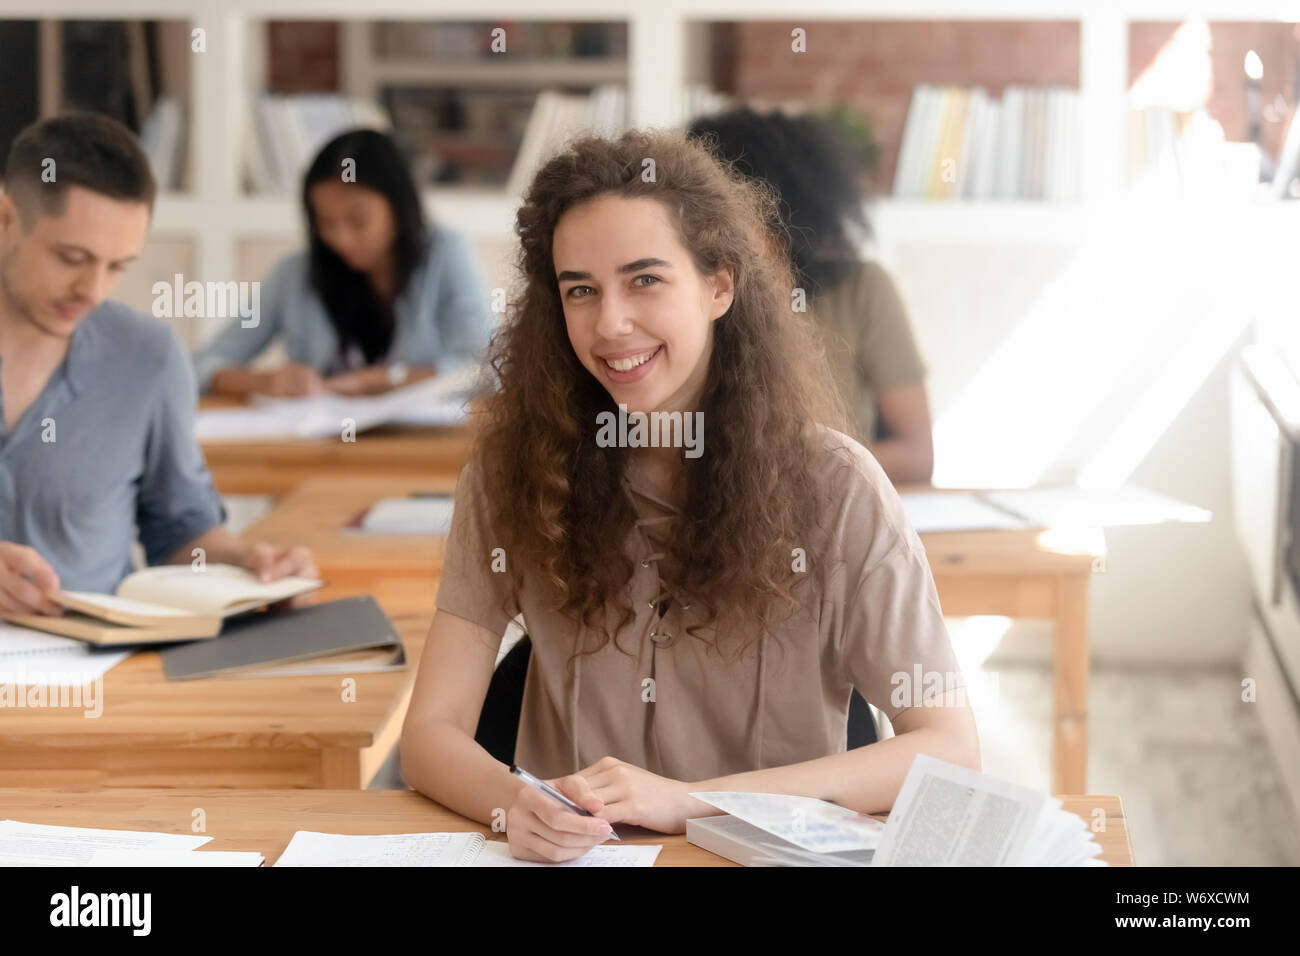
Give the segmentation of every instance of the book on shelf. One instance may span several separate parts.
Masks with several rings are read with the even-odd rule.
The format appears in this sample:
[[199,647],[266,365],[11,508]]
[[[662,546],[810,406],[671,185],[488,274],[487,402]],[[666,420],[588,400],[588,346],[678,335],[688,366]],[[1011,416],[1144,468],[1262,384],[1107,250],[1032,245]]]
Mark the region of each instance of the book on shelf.
[[178,100],[169,96],[160,96],[142,125],[140,140],[148,158],[159,191],[166,192],[177,188],[180,183],[182,152],[182,142],[185,131],[184,115]]
[[245,121],[244,160],[245,179],[255,193],[296,195],[302,176],[320,148],[329,140],[343,131],[355,128],[386,130],[391,129],[391,122],[383,109],[370,100],[333,94],[310,94],[288,95],[262,94],[248,106]]
[[1008,86],[998,98],[982,87],[937,86],[922,84],[914,89],[903,131],[893,189],[894,198],[947,200],[1038,199],[1060,202],[1077,200],[1079,193],[1079,103],[1077,90],[1060,87]]
[[219,633],[226,618],[319,588],[322,581],[292,576],[265,583],[243,568],[210,563],[199,570],[190,565],[164,565],[147,568],[126,576],[113,595],[76,591],[58,591],[49,597],[64,609],[62,616],[6,613],[0,616],[18,625],[78,639],[99,646],[166,642],[214,637]]
[[506,185],[507,195],[521,196],[536,172],[546,161],[562,149],[569,139],[588,130],[604,135],[614,135],[626,128],[626,88],[609,84],[596,87],[590,95],[564,93],[554,90],[543,90],[537,97]]
[[[373,46],[377,61],[440,59],[453,62],[478,61],[492,59],[504,61],[530,61],[603,58],[612,59],[627,56],[627,27],[618,21],[578,23],[555,21],[519,21],[504,23],[496,21],[384,21],[373,25]],[[497,36],[492,32],[499,27],[505,31]]]

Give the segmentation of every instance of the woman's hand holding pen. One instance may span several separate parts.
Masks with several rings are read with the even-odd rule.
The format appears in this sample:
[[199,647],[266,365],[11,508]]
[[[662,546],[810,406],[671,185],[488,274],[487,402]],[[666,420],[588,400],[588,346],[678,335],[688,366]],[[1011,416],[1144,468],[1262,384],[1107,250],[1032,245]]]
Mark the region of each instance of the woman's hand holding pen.
[[[593,847],[605,841],[612,831],[611,825],[599,817],[579,815],[537,789],[520,783],[513,802],[506,813],[506,833],[512,857],[535,862],[562,862],[580,857]],[[590,813],[600,813],[602,802],[593,796],[585,781],[579,775],[571,775],[546,782]]]
[[585,792],[604,806],[600,811],[591,810],[609,823],[627,823],[666,833],[685,833],[687,819],[718,814],[718,810],[689,795],[691,791],[698,788],[692,784],[660,776],[610,755],[574,775],[586,784]]

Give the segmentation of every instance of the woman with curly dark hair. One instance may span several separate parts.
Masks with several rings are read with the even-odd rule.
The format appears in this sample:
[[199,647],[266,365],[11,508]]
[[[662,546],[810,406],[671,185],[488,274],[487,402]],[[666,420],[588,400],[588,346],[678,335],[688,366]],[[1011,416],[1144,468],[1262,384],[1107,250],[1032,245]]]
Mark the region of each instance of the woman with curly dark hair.
[[[978,740],[923,549],[885,475],[868,451],[849,437],[807,315],[791,310],[793,279],[771,191],[725,167],[681,133],[631,131],[614,140],[586,136],[540,168],[517,215],[522,283],[489,352],[493,384],[472,461],[461,474],[434,618],[403,731],[402,770],[409,784],[476,821],[504,820],[512,854],[530,860],[570,860],[606,838],[615,822],[683,833],[686,819],[717,812],[689,794],[699,790],[749,790],[814,795],[869,813],[889,809],[917,752],[977,767]],[[519,615],[532,643],[514,760],[595,815],[576,815],[512,776],[473,737],[504,631]],[[854,686],[893,720],[896,738],[845,752],[845,716]],[[659,441],[636,439],[637,428],[608,429],[612,417],[660,420]],[[704,425],[699,446],[686,448],[687,417]]]
[[866,445],[894,483],[929,483],[933,472],[933,439],[924,365],[902,298],[891,276],[878,262],[862,259],[859,242],[870,235],[857,174],[857,163],[843,137],[832,123],[814,114],[760,113],[746,107],[694,120],[687,132],[744,175],[761,179],[776,190],[798,287],[807,291],[807,304],[825,337],[832,374],[848,405],[853,436]]

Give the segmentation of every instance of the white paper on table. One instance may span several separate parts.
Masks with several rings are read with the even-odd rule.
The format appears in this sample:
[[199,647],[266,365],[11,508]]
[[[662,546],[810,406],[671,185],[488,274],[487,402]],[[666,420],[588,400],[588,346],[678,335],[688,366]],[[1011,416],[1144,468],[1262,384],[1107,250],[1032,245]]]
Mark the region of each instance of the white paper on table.
[[375,503],[362,518],[361,531],[368,533],[442,535],[449,535],[454,511],[454,499],[450,496],[430,497],[386,498]]
[[900,494],[900,500],[909,522],[917,533],[1003,529],[1024,529],[1027,525],[1025,521],[987,503],[970,492],[919,492]]
[[525,861],[512,857],[506,841],[493,841],[486,843],[473,865],[477,867],[652,867],[662,849],[662,845],[634,845],[622,846],[603,844],[595,846],[581,856],[573,860],[557,863]]
[[824,853],[877,848],[884,830],[884,824],[873,818],[822,800],[795,795],[742,792],[696,792],[692,796],[767,832],[814,852]]
[[27,655],[38,652],[71,651],[85,653],[89,646],[84,641],[52,634],[26,627],[0,622],[0,659],[10,654],[20,654]]
[[96,850],[86,865],[92,867],[259,867],[264,861],[262,854],[255,852],[223,851],[198,851],[178,849],[129,849],[108,848]]
[[1128,485],[1113,491],[1089,492],[1073,486],[985,492],[983,496],[992,504],[1024,517],[1029,525],[1036,527],[1113,527],[1174,522],[1203,523],[1213,518],[1210,511],[1134,485]]
[[397,388],[376,396],[344,396],[331,393],[293,398],[253,395],[249,407],[202,410],[195,417],[195,435],[201,441],[223,441],[303,439],[339,436],[346,418],[358,432],[389,423],[412,425],[454,425],[463,423],[467,417],[466,407],[479,373],[476,366],[468,365],[411,385]]
[[88,864],[95,852],[104,849],[168,849],[189,851],[210,841],[213,837],[124,830],[86,828],[33,824],[10,820],[0,821],[0,866],[78,866]]
[[11,685],[15,687],[82,687],[102,677],[110,669],[133,653],[133,649],[121,649],[115,648],[93,649],[83,645],[83,649],[71,649],[0,655],[0,685]]
[[372,835],[331,834],[312,831],[297,831],[274,866],[448,866],[469,865],[477,851],[477,845],[484,840],[478,832],[455,833],[419,833]]

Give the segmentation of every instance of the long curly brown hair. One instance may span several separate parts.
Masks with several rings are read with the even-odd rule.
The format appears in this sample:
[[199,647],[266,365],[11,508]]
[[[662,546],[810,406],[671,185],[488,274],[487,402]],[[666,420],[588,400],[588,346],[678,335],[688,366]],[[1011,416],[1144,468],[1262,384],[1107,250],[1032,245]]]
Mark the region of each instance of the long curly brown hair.
[[[774,191],[760,182],[748,180],[681,132],[634,130],[612,139],[583,135],[538,170],[517,213],[519,289],[489,347],[490,393],[483,405],[474,459],[494,508],[493,530],[505,546],[516,601],[525,572],[554,594],[554,607],[575,621],[575,654],[597,650],[611,640],[610,610],[622,608],[615,632],[635,619],[628,587],[634,564],[621,550],[637,516],[622,483],[628,450],[597,446],[597,414],[618,409],[605,388],[584,368],[569,341],[552,252],[556,224],[567,210],[598,197],[649,198],[662,203],[701,277],[730,266],[735,282],[731,308],[714,323],[712,354],[700,406],[710,430],[702,457],[683,460],[685,496],[670,551],[679,591],[704,606],[706,622],[687,630],[695,638],[711,627],[716,648],[727,634],[761,637],[780,602],[789,614],[798,607],[802,583],[818,577],[792,570],[792,549],[801,548],[815,561],[810,534],[818,511],[808,467],[814,422],[846,431],[844,409],[828,373],[820,341],[808,313],[794,309],[794,279]],[[597,638],[593,647],[580,647],[581,622]],[[645,159],[653,159],[654,177],[644,177]]]

